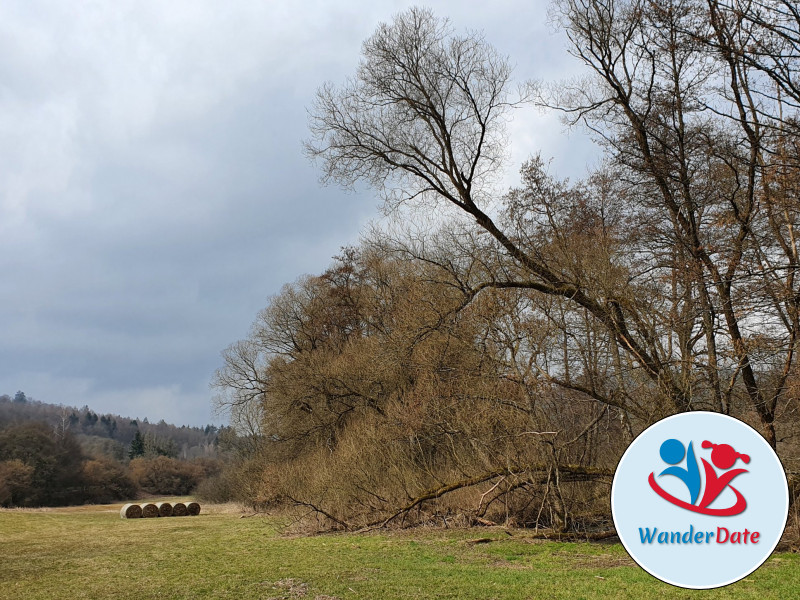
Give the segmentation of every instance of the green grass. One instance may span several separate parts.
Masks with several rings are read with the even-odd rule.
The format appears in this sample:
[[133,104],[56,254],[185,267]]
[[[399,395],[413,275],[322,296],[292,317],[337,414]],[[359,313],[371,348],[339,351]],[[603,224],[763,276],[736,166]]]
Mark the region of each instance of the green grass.
[[[699,592],[675,588],[652,578],[632,563],[620,545],[534,541],[522,530],[510,536],[500,529],[462,530],[418,530],[409,532],[290,537],[281,536],[273,518],[241,518],[233,512],[207,506],[199,517],[120,520],[118,506],[34,511],[0,511],[0,599],[140,599],[227,598],[387,599],[402,598],[424,599],[631,598],[791,598],[800,596],[800,556],[779,553],[746,579],[723,589]],[[472,544],[471,538],[492,537],[492,543]]]

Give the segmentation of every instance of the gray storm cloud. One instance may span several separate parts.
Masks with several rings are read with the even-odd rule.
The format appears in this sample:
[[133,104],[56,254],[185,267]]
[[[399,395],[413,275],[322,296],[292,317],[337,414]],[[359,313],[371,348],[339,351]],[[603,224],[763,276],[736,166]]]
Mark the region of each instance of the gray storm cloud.
[[[342,245],[356,242],[365,223],[378,216],[377,201],[367,189],[355,194],[318,186],[318,173],[301,154],[300,142],[306,135],[306,111],[315,90],[324,80],[341,81],[356,68],[361,41],[406,4],[393,2],[303,3],[302,10],[288,2],[118,2],[102,5],[11,0],[0,9],[0,394],[23,390],[41,401],[81,406],[88,403],[94,410],[195,425],[212,422],[208,384],[224,347],[244,335],[256,313],[282,285],[304,273],[322,271]],[[563,48],[563,40],[548,33],[545,3],[502,2],[477,8],[453,1],[431,4],[457,28],[484,29],[488,40],[513,57],[518,78],[556,78],[575,68]],[[542,116],[532,110],[515,116],[511,132],[514,145],[508,180],[512,182],[520,162],[533,151],[558,157],[557,166],[580,174],[591,154],[586,143],[576,145],[563,136],[556,116]]]

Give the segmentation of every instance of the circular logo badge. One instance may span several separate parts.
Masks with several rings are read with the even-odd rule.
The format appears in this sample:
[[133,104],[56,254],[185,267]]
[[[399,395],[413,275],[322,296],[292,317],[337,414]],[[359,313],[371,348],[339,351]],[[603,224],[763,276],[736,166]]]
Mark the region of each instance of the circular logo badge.
[[647,572],[667,583],[685,588],[706,589],[730,584],[750,574],[768,558],[780,540],[787,521],[789,498],[785,472],[776,454],[759,433],[737,419],[717,413],[689,412],[668,417],[649,427],[632,442],[620,461],[613,480],[611,500],[614,523],[622,544],[633,559]]

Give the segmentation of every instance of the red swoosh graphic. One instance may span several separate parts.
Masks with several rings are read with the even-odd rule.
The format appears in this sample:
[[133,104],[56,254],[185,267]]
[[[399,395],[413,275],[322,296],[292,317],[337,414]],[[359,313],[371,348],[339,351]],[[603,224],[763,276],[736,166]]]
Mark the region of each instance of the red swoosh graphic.
[[648,479],[651,488],[660,496],[669,502],[680,507],[690,511],[702,514],[716,516],[731,516],[739,514],[745,510],[747,506],[747,502],[741,493],[733,486],[729,486],[732,491],[736,494],[737,500],[733,506],[722,509],[715,509],[697,506],[688,503],[673,496],[661,488],[655,481],[654,473],[651,473]]

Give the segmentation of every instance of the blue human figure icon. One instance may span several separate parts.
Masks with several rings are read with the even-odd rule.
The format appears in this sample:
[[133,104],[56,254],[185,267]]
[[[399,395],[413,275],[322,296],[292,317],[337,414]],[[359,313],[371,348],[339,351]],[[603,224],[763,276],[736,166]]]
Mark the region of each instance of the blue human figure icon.
[[[684,447],[683,443],[676,439],[668,439],[661,444],[660,451],[660,457],[668,464],[673,465],[662,471],[658,476],[669,475],[676,476],[684,482],[688,489],[690,494],[690,503],[694,505],[699,495],[701,486],[700,472],[691,441],[687,451]],[[686,468],[675,466],[684,459],[684,454],[686,457]]]

